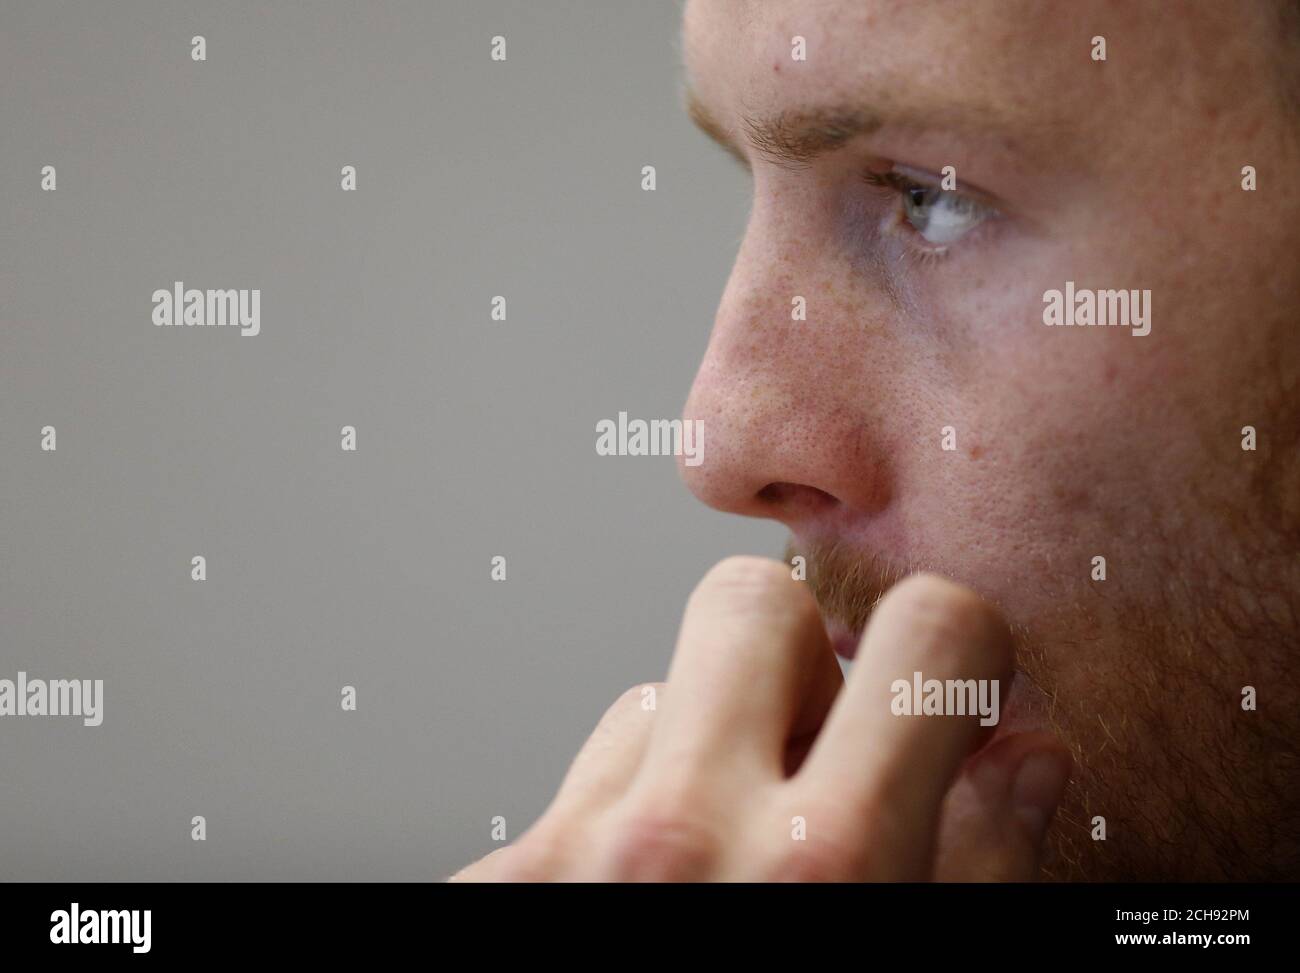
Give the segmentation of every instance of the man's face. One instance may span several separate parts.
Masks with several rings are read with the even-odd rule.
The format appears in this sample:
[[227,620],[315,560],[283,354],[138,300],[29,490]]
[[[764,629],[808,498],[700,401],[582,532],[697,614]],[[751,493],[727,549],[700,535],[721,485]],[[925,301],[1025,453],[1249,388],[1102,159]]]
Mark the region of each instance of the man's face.
[[[697,120],[741,156],[753,175],[753,210],[684,414],[708,426],[708,460],[682,473],[703,501],[730,512],[776,518],[789,526],[832,627],[859,632],[875,595],[901,572],[930,567],[969,585],[1003,609],[1022,641],[1009,722],[1053,726],[1076,752],[1076,782],[1056,824],[1055,877],[1296,877],[1297,579],[1300,479],[1296,474],[1300,208],[1300,115],[1290,110],[1273,5],[1127,3],[1008,0],[958,4],[920,0],[690,0],[685,11],[684,52]],[[1130,326],[1046,327],[1044,294],[1074,289],[1150,291],[1147,335]],[[1243,191],[1243,166],[1254,166],[1258,189]],[[1256,428],[1257,449],[1243,450],[1243,426]],[[1258,710],[1242,709],[1246,686],[1256,689]],[[956,190],[941,187],[946,166],[955,169]],[[1094,840],[1095,817],[1105,817],[1105,841]]]

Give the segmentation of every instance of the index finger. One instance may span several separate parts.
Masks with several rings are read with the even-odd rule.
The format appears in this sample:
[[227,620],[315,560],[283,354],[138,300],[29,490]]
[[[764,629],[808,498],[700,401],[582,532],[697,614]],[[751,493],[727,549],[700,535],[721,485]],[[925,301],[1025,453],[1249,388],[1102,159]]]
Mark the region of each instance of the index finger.
[[[1000,701],[1002,687],[1009,686],[1012,669],[1012,638],[1000,616],[969,589],[933,575],[914,575],[895,586],[875,609],[844,690],[830,712],[826,725],[794,782],[820,795],[828,795],[853,818],[889,837],[890,860],[883,863],[893,878],[927,878],[943,799],[965,758],[990,731],[980,723],[979,703]],[[950,698],[965,714],[915,712],[914,688],[919,682],[929,696],[935,683],[942,687],[945,711]]]
[[669,691],[646,755],[646,774],[674,774],[684,766],[739,767],[746,762],[777,774],[785,772],[785,745],[790,736],[816,730],[843,680],[815,601],[805,584],[792,580],[788,564],[756,557],[732,557],[715,566],[699,584],[688,602],[668,680]]

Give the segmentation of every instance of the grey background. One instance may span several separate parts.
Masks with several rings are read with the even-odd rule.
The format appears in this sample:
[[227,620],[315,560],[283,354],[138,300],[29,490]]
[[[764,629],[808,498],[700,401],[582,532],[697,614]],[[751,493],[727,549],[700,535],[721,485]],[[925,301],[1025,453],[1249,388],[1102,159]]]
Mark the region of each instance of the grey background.
[[[779,553],[783,530],[706,510],[679,482],[671,458],[597,457],[594,424],[623,410],[644,419],[679,415],[745,220],[748,188],[738,169],[691,128],[679,105],[679,3],[633,0],[253,3],[1,2],[0,133],[4,227],[0,273],[0,678],[103,678],[106,716],[98,729],[73,718],[0,717],[0,877],[12,880],[439,879],[491,848],[490,818],[503,814],[513,838],[540,813],[600,712],[623,688],[664,675],[685,596],[710,563],[731,552]],[[262,288],[262,333],[153,326],[151,292],[179,280],[197,288]],[[489,580],[490,557],[508,557],[508,581]],[[344,164],[358,166],[358,192],[339,190]],[[358,452],[339,449],[342,425],[358,427]],[[38,448],[43,425],[58,427],[57,453]],[[358,712],[340,710],[342,685],[358,687]],[[508,322],[488,319],[495,294],[508,297]],[[57,166],[58,191],[40,191],[40,168]],[[189,580],[193,555],[208,557],[208,581]],[[640,190],[643,164],[658,167],[658,191]],[[488,58],[494,34],[507,36],[508,61]],[[190,840],[191,816],[207,817],[208,841]],[[207,62],[190,60],[192,35],[207,37]]]

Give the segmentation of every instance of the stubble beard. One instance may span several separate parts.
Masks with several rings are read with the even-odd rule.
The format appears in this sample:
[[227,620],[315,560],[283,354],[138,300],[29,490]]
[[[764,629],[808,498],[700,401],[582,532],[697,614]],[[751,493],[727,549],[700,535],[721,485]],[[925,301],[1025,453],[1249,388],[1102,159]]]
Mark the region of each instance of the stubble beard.
[[[1075,759],[1074,775],[1048,837],[1042,877],[1062,881],[1293,880],[1300,877],[1300,765],[1297,755],[1300,700],[1292,657],[1297,643],[1296,596],[1300,582],[1284,538],[1273,536],[1249,557],[1232,558],[1233,571],[1215,558],[1178,559],[1152,574],[1170,582],[1141,586],[1142,600],[1082,588],[1063,595],[1029,627],[1010,618],[1017,668],[1036,717],[1068,746]],[[877,602],[899,579],[918,570],[931,570],[980,588],[938,564],[898,564],[840,543],[791,545],[785,559],[804,556],[808,582],[825,615],[856,633],[863,631]],[[1243,709],[1245,687],[1254,687],[1258,709]]]

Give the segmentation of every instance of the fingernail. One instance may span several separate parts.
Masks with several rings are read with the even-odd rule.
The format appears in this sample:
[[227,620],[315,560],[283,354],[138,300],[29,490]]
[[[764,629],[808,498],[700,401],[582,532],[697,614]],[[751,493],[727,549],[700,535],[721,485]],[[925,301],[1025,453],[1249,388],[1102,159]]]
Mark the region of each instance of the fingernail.
[[1067,755],[1059,751],[1039,751],[1031,754],[1022,761],[1013,781],[1011,798],[1014,815],[1029,829],[1036,843],[1042,841],[1052,816],[1063,795],[1070,771],[1070,762]]

